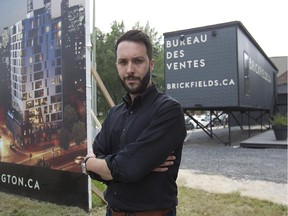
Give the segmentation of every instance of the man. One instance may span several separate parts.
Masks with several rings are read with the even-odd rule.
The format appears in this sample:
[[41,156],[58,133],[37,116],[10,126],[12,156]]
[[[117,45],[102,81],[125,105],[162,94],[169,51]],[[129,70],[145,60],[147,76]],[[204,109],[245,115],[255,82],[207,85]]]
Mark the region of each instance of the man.
[[127,93],[123,98],[124,102],[114,107],[109,111],[100,131],[97,135],[93,144],[93,154],[88,154],[85,159],[86,170],[92,178],[105,182],[108,186],[104,196],[108,203],[107,216],[114,215],[165,216],[176,215],[177,195],[177,189],[176,180],[179,168],[183,143],[186,133],[183,111],[179,103],[170,97],[158,91],[151,80],[151,72],[154,67],[154,60],[152,56],[152,46],[149,37],[139,30],[132,30],[127,32],[118,39],[115,47],[116,65],[120,80]]

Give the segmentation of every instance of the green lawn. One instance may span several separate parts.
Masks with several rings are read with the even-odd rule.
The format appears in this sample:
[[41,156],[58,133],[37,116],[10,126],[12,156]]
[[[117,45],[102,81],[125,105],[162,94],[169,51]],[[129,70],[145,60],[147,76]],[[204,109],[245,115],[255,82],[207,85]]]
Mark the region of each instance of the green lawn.
[[[217,194],[209,193],[203,190],[180,187],[179,190],[179,205],[177,209],[177,215],[180,216],[287,216],[287,206],[275,204],[267,201],[262,201],[240,196],[239,193],[221,194]],[[95,195],[93,199],[93,209],[88,213],[77,207],[62,206],[45,202],[42,202],[16,195],[7,194],[0,192],[0,216],[35,216],[43,215],[62,216],[100,216],[105,215],[105,204],[99,200]]]

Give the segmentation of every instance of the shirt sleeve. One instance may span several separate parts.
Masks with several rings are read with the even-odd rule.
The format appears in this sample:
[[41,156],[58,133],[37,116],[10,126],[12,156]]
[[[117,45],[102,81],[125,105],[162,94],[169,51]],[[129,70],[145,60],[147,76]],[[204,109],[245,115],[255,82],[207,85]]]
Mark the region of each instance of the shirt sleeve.
[[[143,131],[136,141],[125,145],[124,149],[115,154],[106,156],[105,159],[113,177],[113,181],[124,182],[132,182],[140,179],[152,172],[152,170],[161,165],[173,151],[177,151],[178,148],[182,150],[183,143],[186,133],[185,125],[182,107],[174,101],[169,100],[169,101],[163,104],[155,114],[149,126],[143,130]],[[181,155],[177,155],[175,159],[180,161]]]
[[[108,140],[108,136],[106,136],[105,128],[107,128],[109,127],[108,122],[110,122],[105,120],[103,123],[101,131],[97,134],[95,138],[92,147],[93,145],[93,151],[97,158],[99,158],[103,159],[107,156],[109,139]],[[100,175],[97,174],[92,172],[90,172],[88,173],[91,178],[107,184],[109,183],[109,181],[103,180]],[[107,115],[108,117],[109,115],[109,111]]]

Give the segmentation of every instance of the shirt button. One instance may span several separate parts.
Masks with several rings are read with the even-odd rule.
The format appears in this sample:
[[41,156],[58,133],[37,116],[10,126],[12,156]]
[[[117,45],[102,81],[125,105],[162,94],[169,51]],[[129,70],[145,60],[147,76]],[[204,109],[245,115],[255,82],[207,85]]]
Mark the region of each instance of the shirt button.
[[125,130],[124,128],[122,132],[126,132],[126,128]]
[[130,114],[133,114],[133,110],[130,110]]
[[117,195],[117,193],[118,192],[114,191],[114,195]]

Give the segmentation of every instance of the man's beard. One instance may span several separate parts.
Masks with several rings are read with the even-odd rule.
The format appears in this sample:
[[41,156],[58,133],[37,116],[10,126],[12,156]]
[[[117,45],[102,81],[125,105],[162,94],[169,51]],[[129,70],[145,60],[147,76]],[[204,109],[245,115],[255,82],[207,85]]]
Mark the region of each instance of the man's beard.
[[[121,78],[120,80],[122,85],[127,92],[127,93],[132,94],[139,94],[143,92],[144,92],[148,85],[150,81],[151,71],[150,73],[150,68],[149,68],[145,76],[141,79],[138,77],[133,76],[135,75],[131,75],[127,77],[126,77],[122,80]],[[140,85],[135,88],[130,88],[125,82],[125,80],[128,80],[132,78],[140,80]]]

